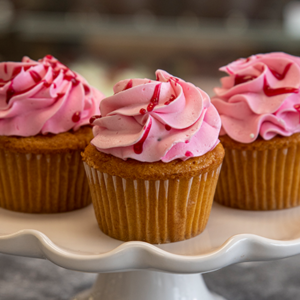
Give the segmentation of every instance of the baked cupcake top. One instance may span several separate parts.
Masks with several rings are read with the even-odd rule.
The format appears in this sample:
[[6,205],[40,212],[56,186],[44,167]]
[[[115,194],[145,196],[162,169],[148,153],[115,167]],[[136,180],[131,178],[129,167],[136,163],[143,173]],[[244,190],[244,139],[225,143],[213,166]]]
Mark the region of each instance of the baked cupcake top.
[[289,136],[300,131],[299,117],[300,109],[300,96],[299,92],[300,84],[300,58],[284,53],[270,53],[254,55],[246,59],[239,59],[219,69],[225,72],[229,75],[221,79],[222,87],[214,90],[216,94],[212,99],[213,103],[221,116],[222,124],[220,135],[226,134],[234,140],[243,143],[250,143],[255,141],[259,135],[265,140],[271,140],[275,135]]
[[96,116],[92,119],[94,139],[90,142],[100,151],[125,160],[130,158],[143,162],[154,162],[158,161],[167,162],[177,159],[185,160],[191,157],[199,157],[213,149],[219,142],[218,137],[221,125],[220,118],[215,108],[211,103],[210,99],[206,93],[192,84],[173,76],[159,69],[156,73],[156,80],[142,79],[129,79],[118,82],[114,87],[114,95],[103,99],[100,104],[100,109],[102,116]]
[[0,63],[0,136],[17,136],[26,137],[50,133],[56,134],[68,131],[72,129],[76,131],[82,126],[89,124],[89,119],[94,115],[99,115],[99,105],[104,96],[101,92],[90,86],[83,77],[72,71],[52,56],[48,55],[38,61],[34,61],[27,57],[23,57],[22,62],[4,62]]

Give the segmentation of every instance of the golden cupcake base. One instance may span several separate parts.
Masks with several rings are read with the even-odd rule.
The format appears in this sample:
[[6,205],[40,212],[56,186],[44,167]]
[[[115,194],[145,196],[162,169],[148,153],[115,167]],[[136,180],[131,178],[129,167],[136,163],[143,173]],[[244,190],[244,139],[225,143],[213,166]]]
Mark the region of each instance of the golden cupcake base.
[[57,213],[70,211],[84,207],[91,203],[91,199],[88,184],[80,154],[89,142],[92,137],[92,129],[88,126],[84,126],[74,133],[73,131],[57,134],[40,135],[32,137],[13,137],[0,136],[0,207],[18,212],[35,213]]
[[216,191],[215,201],[221,204],[229,207],[250,210],[272,210],[290,208],[300,205],[300,146],[299,133],[288,138],[278,137],[268,141],[259,140],[249,145],[240,145],[236,142],[230,141],[228,136],[220,138],[225,148],[225,156],[219,180]]
[[32,154],[14,153],[0,149],[0,163],[1,167],[0,178],[0,207],[14,211],[30,213],[54,213],[70,211],[84,207],[91,203],[90,195],[84,169],[81,160],[80,151],[75,151],[70,153],[54,154]]
[[[207,171],[200,172],[196,175],[191,177],[167,178],[158,180],[135,178],[136,172],[131,174],[133,178],[126,178],[104,172],[90,166],[88,162],[84,162],[89,184],[96,217],[100,228],[104,233],[114,238],[125,241],[144,241],[155,244],[174,242],[191,238],[199,234],[205,229],[210,213],[216,186],[224,153],[221,145],[215,150],[216,159],[207,167]],[[89,145],[85,152],[91,152],[104,158],[110,156],[99,152]],[[152,163],[147,163],[142,167],[155,169]],[[109,157],[117,162],[119,158]],[[192,163],[187,161],[178,163],[188,164]]]

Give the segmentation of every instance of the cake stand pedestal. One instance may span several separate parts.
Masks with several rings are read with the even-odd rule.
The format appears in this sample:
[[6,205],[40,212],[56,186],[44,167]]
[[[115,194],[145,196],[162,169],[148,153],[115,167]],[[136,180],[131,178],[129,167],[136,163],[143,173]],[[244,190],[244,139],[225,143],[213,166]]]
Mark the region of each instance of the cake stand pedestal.
[[37,215],[18,213],[0,209],[0,252],[15,255],[47,259],[62,267],[77,271],[99,273],[98,279],[90,290],[73,297],[74,300],[194,300],[219,300],[224,298],[212,294],[207,289],[200,274],[213,271],[239,262],[272,260],[300,254],[300,207],[286,210],[265,212],[243,211],[227,208],[214,203],[207,227],[201,235],[185,241],[174,243],[158,245],[153,245],[143,242],[124,242],[113,239],[103,234],[98,228],[94,215],[92,206],[76,211],[68,213],[48,215]]

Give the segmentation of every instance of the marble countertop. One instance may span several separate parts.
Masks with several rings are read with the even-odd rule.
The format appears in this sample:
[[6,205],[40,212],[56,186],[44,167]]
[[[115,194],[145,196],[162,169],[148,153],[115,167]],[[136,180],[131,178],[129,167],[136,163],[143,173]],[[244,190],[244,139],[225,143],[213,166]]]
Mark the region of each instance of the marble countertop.
[[[291,300],[300,299],[300,278],[299,274],[300,266],[300,255],[276,261],[247,263],[243,263],[227,267],[223,269],[210,273],[204,275],[204,279],[209,289],[225,297],[229,300]],[[57,266],[46,260],[36,259],[0,254],[0,300],[69,300],[78,293],[90,287],[96,278],[96,274],[92,274],[70,271]]]

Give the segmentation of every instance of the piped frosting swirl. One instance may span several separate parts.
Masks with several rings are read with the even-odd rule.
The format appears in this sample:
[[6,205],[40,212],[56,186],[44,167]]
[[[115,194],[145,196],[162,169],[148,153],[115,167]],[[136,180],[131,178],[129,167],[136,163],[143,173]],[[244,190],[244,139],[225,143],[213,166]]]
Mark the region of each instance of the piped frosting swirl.
[[91,143],[101,152],[111,154],[124,160],[130,158],[144,162],[152,162],[159,161],[168,162],[178,158],[184,160],[196,156],[201,156],[214,148],[219,141],[218,136],[221,124],[219,115],[205,92],[191,84],[173,76],[159,69],[156,73],[156,80],[142,79],[129,79],[118,82],[114,87],[114,95],[102,100],[100,105],[101,117],[92,118],[94,138]]
[[222,88],[215,88],[215,96],[211,99],[221,116],[222,124],[220,135],[226,134],[236,141],[244,143],[251,143],[260,135],[263,139],[268,140],[272,138],[276,135],[289,136],[300,131],[299,117],[300,107],[300,58],[284,53],[255,54],[246,59],[239,59],[219,69],[225,72],[230,76],[221,78]]
[[89,120],[91,116],[99,114],[99,105],[104,96],[101,92],[90,86],[83,77],[72,71],[52,56],[48,55],[38,61],[34,61],[27,57],[23,57],[22,62],[4,62],[0,63],[0,135],[11,136],[13,135],[26,137],[41,134],[51,133],[55,134],[68,131],[72,129],[76,130],[81,126],[89,124]]

